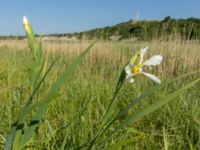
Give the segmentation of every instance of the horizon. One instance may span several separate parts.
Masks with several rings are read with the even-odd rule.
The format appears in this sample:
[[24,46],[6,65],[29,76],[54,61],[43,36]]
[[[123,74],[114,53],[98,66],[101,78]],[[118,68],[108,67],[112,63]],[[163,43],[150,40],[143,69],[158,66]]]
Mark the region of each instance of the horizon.
[[0,22],[0,36],[18,35],[23,36],[24,34],[22,23],[22,17],[25,15],[28,19],[32,25],[35,32],[40,35],[51,34],[59,34],[72,33],[86,31],[98,28],[102,28],[108,26],[113,26],[117,24],[131,20],[161,20],[168,16],[177,19],[184,19],[192,17],[196,18],[200,18],[200,11],[198,7],[200,3],[199,1],[195,0],[188,1],[183,3],[177,2],[170,0],[166,2],[161,2],[158,0],[154,0],[150,2],[146,2],[143,0],[140,1],[136,0],[135,2],[128,0],[123,1],[123,3],[118,0],[105,1],[105,0],[95,2],[91,0],[84,1],[69,1],[59,0],[57,1],[49,0],[48,4],[45,2],[41,2],[37,0],[29,2],[24,0],[13,2],[9,0],[0,5],[0,19],[5,21]]

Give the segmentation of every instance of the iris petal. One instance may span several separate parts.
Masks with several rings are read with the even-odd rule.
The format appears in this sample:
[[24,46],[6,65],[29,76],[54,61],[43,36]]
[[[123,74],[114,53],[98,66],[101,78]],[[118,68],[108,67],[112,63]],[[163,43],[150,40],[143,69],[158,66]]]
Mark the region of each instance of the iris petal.
[[127,76],[126,80],[130,83],[133,83],[135,81],[132,76]]
[[146,52],[148,49],[148,47],[145,48],[140,50],[140,65],[143,61],[143,57]]
[[160,84],[161,82],[159,78],[152,74],[144,72],[140,72],[150,79]]
[[162,62],[163,58],[161,55],[155,55],[151,57],[142,64],[144,65],[158,65]]
[[125,68],[125,72],[128,74],[132,74],[131,71],[131,65],[129,63]]

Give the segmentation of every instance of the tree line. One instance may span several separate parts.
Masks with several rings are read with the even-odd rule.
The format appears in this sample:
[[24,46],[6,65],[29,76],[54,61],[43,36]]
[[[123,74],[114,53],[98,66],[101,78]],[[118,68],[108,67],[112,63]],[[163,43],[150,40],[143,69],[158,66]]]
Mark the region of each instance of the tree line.
[[[38,36],[48,36],[61,37],[65,36],[70,37],[75,37],[78,39],[94,39],[107,40],[112,36],[117,36],[121,38],[119,39],[137,38],[143,40],[149,40],[157,38],[166,38],[175,36],[179,36],[183,39],[200,39],[200,19],[198,18],[193,18],[193,17],[185,19],[177,19],[171,18],[169,15],[162,20],[143,20],[139,21],[131,20],[112,26],[106,26],[108,27],[94,29],[87,31],[76,33],[53,34],[43,35],[35,35]],[[23,39],[26,37],[22,36],[15,36],[11,35],[9,36],[0,36],[0,39]]]

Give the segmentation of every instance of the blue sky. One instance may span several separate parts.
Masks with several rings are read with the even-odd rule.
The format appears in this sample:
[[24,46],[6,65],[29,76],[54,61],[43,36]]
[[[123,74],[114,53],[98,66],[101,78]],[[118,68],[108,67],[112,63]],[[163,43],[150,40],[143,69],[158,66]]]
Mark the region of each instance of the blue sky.
[[139,12],[139,19],[162,19],[166,16],[171,16],[174,18],[200,17],[200,0],[70,0],[72,1],[66,0],[0,0],[0,35],[23,35],[24,33],[22,25],[22,18],[25,14],[33,26],[35,32],[40,34],[51,33],[58,33],[77,32],[91,29],[99,27],[103,27],[109,25],[113,25],[125,21],[136,18],[136,12]]

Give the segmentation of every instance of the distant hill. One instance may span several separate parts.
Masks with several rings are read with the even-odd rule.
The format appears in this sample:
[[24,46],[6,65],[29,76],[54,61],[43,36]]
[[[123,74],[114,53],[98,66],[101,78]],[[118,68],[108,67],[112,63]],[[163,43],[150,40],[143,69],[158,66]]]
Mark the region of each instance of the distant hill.
[[[144,20],[138,21],[130,20],[126,22],[120,23],[113,26],[109,26],[102,28],[98,28],[87,31],[76,33],[53,34],[45,35],[41,35],[47,37],[64,37],[80,39],[92,39],[111,40],[115,40],[113,41],[124,39],[132,38],[134,37],[143,40],[150,40],[156,38],[161,38],[165,37],[165,38],[173,36],[177,36],[177,35],[184,39],[200,39],[200,19],[198,18],[177,19],[173,19],[169,15],[162,20]],[[11,36],[8,38],[16,38],[15,36]],[[24,38],[23,36],[19,36],[18,38]],[[1,38],[6,38],[4,37],[0,37]]]
[[139,39],[146,40],[150,40],[156,38],[160,38],[174,36],[181,36],[181,38],[186,39],[200,39],[200,20],[199,18],[195,18],[179,19],[174,19],[169,16],[168,16],[161,20],[144,20],[138,21],[130,20],[126,22],[120,23],[113,26],[108,26],[103,28],[99,28],[91,30],[78,33],[64,34],[53,34],[49,36],[54,36],[61,37],[59,36],[75,37],[78,39],[95,39],[112,40],[125,39],[135,37]]

